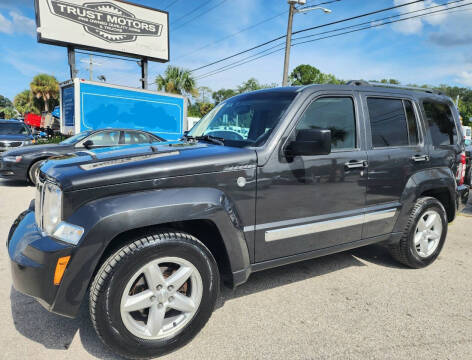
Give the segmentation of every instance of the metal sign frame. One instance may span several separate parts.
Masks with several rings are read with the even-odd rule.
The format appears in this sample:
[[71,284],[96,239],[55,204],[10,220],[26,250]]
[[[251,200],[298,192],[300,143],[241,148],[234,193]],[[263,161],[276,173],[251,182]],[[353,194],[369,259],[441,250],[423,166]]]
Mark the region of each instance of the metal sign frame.
[[[66,47],[69,49],[82,49],[88,51],[107,53],[109,54],[134,58],[144,60],[146,63],[148,60],[163,63],[168,62],[170,58],[170,42],[169,19],[169,15],[168,11],[162,10],[139,4],[138,4],[123,0],[112,0],[127,5],[143,8],[166,14],[167,25],[167,59],[163,59],[151,57],[148,57],[140,55],[112,50],[105,49],[97,47],[55,40],[42,37],[41,33],[37,32],[37,42],[46,44]],[[46,1],[44,0],[35,0],[35,15],[37,28],[41,28],[40,17],[39,1]]]

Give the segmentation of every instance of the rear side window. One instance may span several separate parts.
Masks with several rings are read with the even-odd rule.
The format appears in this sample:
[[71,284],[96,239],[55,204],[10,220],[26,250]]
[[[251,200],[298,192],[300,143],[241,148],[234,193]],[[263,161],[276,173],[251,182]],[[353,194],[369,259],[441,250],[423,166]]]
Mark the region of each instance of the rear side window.
[[372,140],[372,147],[396,147],[401,146],[416,145],[419,141],[417,121],[412,103],[407,100],[379,98],[368,98],[367,101],[369,112]]
[[353,149],[356,147],[356,123],[353,99],[349,97],[326,97],[318,99],[311,103],[301,118],[297,126],[297,130],[304,129],[327,129],[331,130],[332,146],[332,150]]
[[457,143],[457,131],[451,109],[448,104],[432,101],[424,101],[423,105],[428,125],[432,140],[434,146],[452,145]]

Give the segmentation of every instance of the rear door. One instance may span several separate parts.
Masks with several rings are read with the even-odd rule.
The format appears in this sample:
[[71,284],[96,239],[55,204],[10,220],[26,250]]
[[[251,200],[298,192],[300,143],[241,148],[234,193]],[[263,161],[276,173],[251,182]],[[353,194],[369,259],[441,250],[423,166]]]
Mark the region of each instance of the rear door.
[[428,151],[425,146],[423,125],[420,119],[418,105],[413,98],[404,95],[367,93],[362,95],[364,109],[368,123],[366,127],[368,167],[368,172],[366,199],[366,221],[363,231],[363,239],[390,233],[393,228],[402,195],[406,184],[412,175],[428,166],[430,161]]

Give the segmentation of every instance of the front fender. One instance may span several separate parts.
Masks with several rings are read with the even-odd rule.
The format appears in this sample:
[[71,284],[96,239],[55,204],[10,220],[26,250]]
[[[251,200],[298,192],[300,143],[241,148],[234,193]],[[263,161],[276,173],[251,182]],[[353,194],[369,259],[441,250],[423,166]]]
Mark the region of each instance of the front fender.
[[[71,260],[60,286],[53,309],[58,312],[77,313],[95,270],[106,248],[115,237],[124,232],[135,229],[178,221],[193,220],[211,220],[219,230],[225,246],[233,275],[239,279],[234,279],[235,283],[241,282],[249,275],[250,263],[248,249],[242,229],[242,225],[235,207],[230,200],[221,190],[210,188],[180,188],[143,191],[143,192],[106,197],[85,204],[71,215],[66,221],[83,227],[85,231],[82,239],[72,256]],[[63,307],[67,308],[65,312]]]
[[446,167],[437,167],[419,171],[412,175],[406,185],[401,200],[402,207],[393,231],[397,233],[403,233],[408,221],[412,209],[417,199],[426,192],[439,189],[447,189],[451,202],[450,209],[446,209],[448,212],[452,210],[453,217],[455,216],[456,206],[455,204],[456,198],[455,194],[457,186],[454,175],[450,169]]

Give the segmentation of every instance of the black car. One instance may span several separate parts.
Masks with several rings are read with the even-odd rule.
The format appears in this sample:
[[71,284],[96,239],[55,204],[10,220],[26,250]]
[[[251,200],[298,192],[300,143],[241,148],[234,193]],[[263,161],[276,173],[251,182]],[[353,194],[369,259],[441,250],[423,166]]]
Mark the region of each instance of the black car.
[[40,170],[36,199],[12,226],[7,242],[15,289],[38,299],[50,311],[71,317],[76,316],[83,301],[88,301],[93,325],[101,340],[119,354],[133,358],[150,358],[170,352],[188,343],[204,326],[215,307],[221,280],[231,288],[246,282],[251,273],[278,266],[376,243],[383,243],[397,261],[411,268],[421,268],[435,262],[445,242],[448,225],[465,205],[470,188],[463,184],[464,143],[457,111],[450,98],[424,89],[420,91],[373,86],[363,81],[346,85],[322,85],[277,88],[242,94],[224,101],[197,123],[181,142],[72,154],[66,158],[48,161]]
[[[88,150],[99,148],[133,144],[140,144],[166,141],[165,140],[151,133],[145,131],[129,129],[109,129],[87,131],[80,133],[65,140],[58,144],[53,144],[37,145],[17,148],[1,154],[0,159],[0,177],[18,180],[28,180],[35,185],[36,179],[39,169],[47,159],[56,156],[73,152]],[[20,124],[14,124],[19,126]]]
[[34,143],[34,138],[31,132],[29,127],[22,122],[18,120],[0,120],[0,154],[6,151],[20,147],[26,146],[30,145]]

